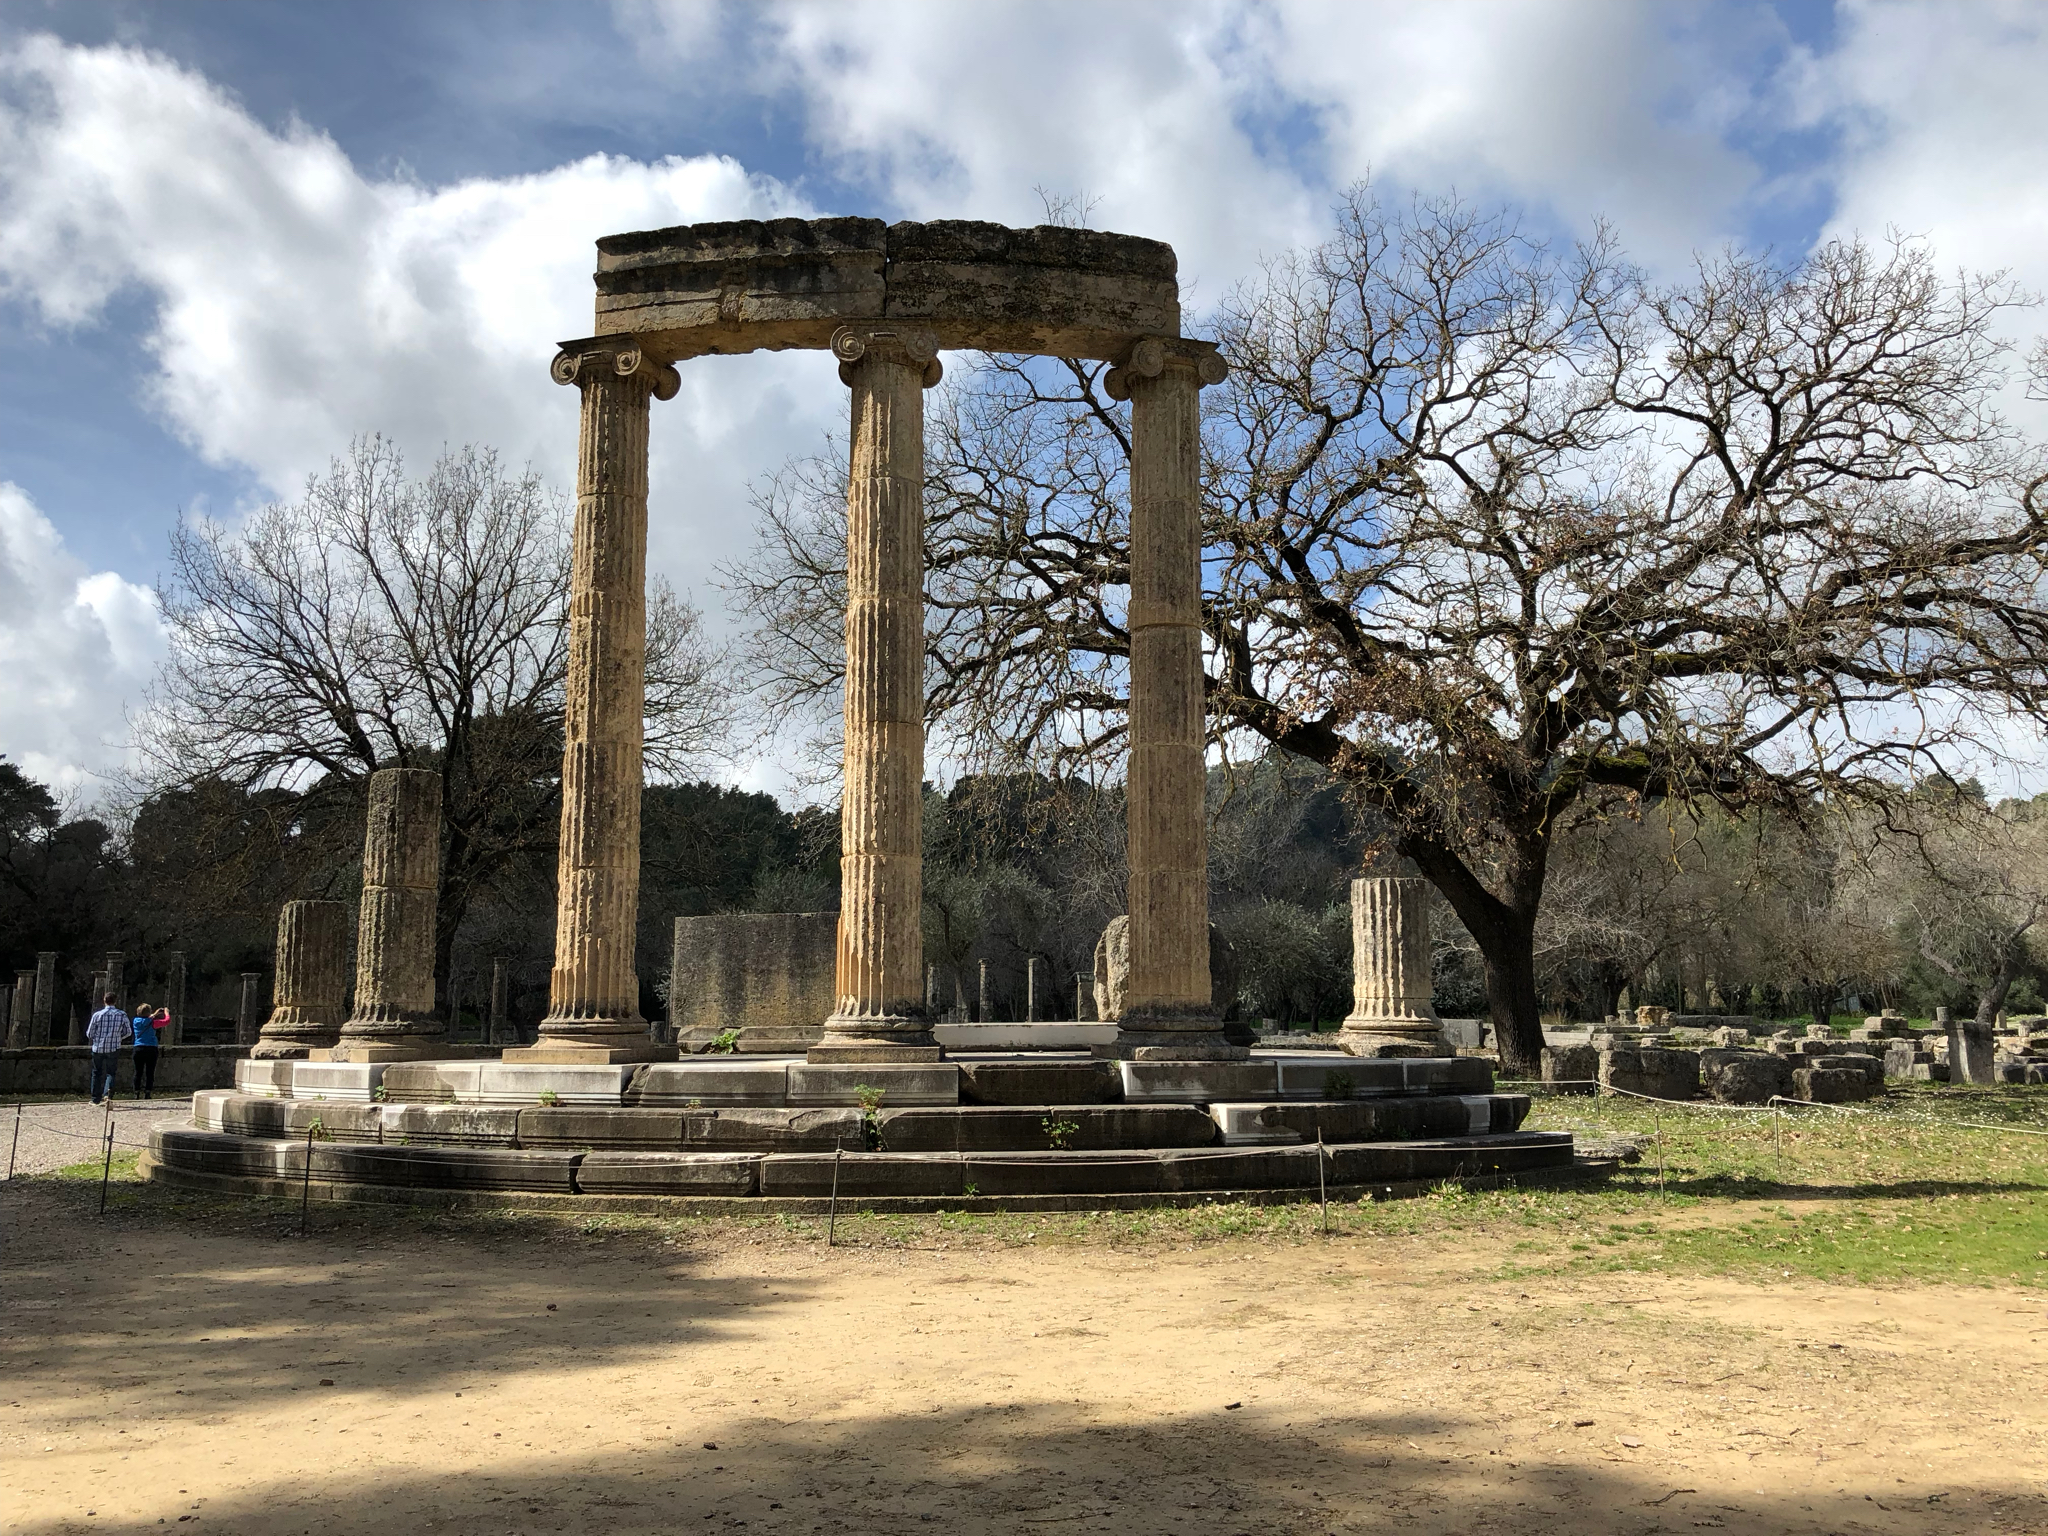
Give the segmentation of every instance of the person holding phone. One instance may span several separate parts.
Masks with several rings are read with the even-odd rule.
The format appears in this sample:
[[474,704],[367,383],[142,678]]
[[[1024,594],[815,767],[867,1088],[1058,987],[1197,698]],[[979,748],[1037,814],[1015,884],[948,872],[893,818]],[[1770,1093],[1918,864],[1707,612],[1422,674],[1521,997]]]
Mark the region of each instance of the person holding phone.
[[152,1097],[156,1067],[159,1060],[162,1034],[169,1022],[168,1008],[160,1007],[153,1011],[145,1004],[132,1019],[134,1075],[134,1090],[136,1098],[147,1099]]

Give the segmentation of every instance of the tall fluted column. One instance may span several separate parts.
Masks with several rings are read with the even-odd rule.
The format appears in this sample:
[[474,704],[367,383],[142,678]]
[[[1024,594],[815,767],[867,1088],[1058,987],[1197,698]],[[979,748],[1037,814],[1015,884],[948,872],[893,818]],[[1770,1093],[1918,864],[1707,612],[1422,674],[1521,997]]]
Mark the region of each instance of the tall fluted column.
[[358,923],[355,1003],[328,1058],[338,1061],[371,1062],[414,1059],[431,1055],[445,1044],[446,1026],[435,1016],[435,925],[440,868],[441,776],[425,769],[388,769],[375,772],[370,779],[363,863],[363,889]]
[[939,1058],[921,985],[921,805],[923,758],[923,392],[940,378],[936,338],[925,330],[876,326],[840,329],[831,344],[852,397],[848,523],[841,914],[836,964],[836,1006],[809,1058],[815,1061],[913,1061]]
[[640,1012],[635,950],[639,875],[643,737],[649,402],[676,395],[678,373],[620,338],[565,343],[552,365],[553,378],[581,390],[577,507],[573,542],[570,647],[566,685],[555,960],[550,979],[550,1008],[535,1045],[507,1051],[504,1059],[546,1063],[625,1062],[662,1057]]
[[1131,400],[1129,759],[1127,778],[1130,969],[1116,1043],[1098,1049],[1102,1054],[1137,1059],[1239,1059],[1249,1053],[1225,1039],[1220,1010],[1212,996],[1207,903],[1206,782],[1202,608],[1199,389],[1227,376],[1223,362],[1206,342],[1146,340],[1108,378],[1110,393]]
[[1339,1045],[1355,1056],[1426,1056],[1448,1054],[1434,1007],[1426,880],[1412,877],[1372,877],[1352,881],[1354,1005],[1340,1032]]
[[306,1058],[313,1049],[331,1048],[339,1041],[352,947],[347,904],[321,900],[298,900],[282,904],[277,933],[273,1008],[250,1055],[260,1059]]

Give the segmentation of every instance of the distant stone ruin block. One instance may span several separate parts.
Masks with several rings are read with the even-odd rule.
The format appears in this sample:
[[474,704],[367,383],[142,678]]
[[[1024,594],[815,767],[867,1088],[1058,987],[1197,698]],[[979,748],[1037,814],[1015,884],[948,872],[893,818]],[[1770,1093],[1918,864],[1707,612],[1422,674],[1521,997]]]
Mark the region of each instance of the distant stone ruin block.
[[1657,1048],[1617,1048],[1600,1052],[1598,1076],[1602,1091],[1612,1090],[1670,1100],[1690,1100],[1697,1095],[1700,1077],[1700,1057],[1698,1052]]
[[1842,1068],[1814,1066],[1797,1069],[1794,1074],[1797,1096],[1816,1103],[1844,1103],[1859,1102],[1882,1093],[1881,1086],[1873,1086],[1864,1072]]
[[724,1032],[737,1031],[737,1049],[746,1052],[802,1051],[822,1037],[824,1021],[834,1011],[837,912],[813,913],[738,913],[676,918],[669,1008],[678,1047],[691,1052],[709,1051]]
[[1706,1093],[1716,1101],[1734,1104],[1765,1104],[1777,1096],[1792,1097],[1794,1086],[1792,1063],[1787,1057],[1760,1050],[1708,1049],[1700,1053],[1701,1079]]
[[1593,1092],[1598,1075],[1601,1051],[1589,1044],[1545,1048],[1541,1054],[1541,1072],[1544,1083],[1558,1085],[1556,1092],[1589,1094]]

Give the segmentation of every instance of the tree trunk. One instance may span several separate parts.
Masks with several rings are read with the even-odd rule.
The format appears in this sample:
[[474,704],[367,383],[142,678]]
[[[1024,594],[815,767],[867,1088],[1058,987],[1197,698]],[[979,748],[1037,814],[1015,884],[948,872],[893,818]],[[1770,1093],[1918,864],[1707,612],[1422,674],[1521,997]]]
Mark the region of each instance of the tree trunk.
[[1831,1026],[1831,1017],[1835,988],[1810,982],[1806,988],[1810,1013],[1816,1022],[1825,1028]]
[[1430,838],[1415,833],[1401,840],[1399,848],[1448,900],[1480,949],[1486,978],[1489,1007],[1503,1075],[1530,1079],[1540,1075],[1543,1040],[1534,956],[1534,930],[1547,863],[1548,839],[1537,835],[1519,840],[1507,874],[1508,894],[1506,901],[1490,892],[1451,848]]
[[1977,1022],[1984,1024],[1995,1024],[1997,1015],[2005,1006],[2006,999],[2017,977],[2020,955],[2009,949],[2002,958],[2000,967],[1982,993],[1975,1015]]
[[1490,1012],[1504,1077],[1533,1078],[1541,1076],[1541,1053],[1544,1047],[1531,933],[1518,938],[1506,933],[1491,941],[1475,932],[1484,962]]

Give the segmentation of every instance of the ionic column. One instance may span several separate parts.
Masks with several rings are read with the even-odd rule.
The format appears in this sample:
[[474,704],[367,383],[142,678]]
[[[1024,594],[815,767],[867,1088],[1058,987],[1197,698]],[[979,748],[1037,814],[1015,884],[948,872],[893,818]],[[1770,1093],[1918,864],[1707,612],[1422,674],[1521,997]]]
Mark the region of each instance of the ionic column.
[[841,907],[836,965],[836,1008],[808,1055],[812,1061],[908,1061],[939,1058],[922,992],[921,903],[921,811],[923,755],[923,392],[940,378],[935,336],[919,329],[876,326],[838,330],[831,344],[852,397],[848,524]]
[[285,903],[280,910],[276,949],[273,1008],[250,1055],[259,1059],[304,1059],[312,1050],[330,1048],[338,1044],[353,946],[346,903],[320,900],[298,900]]
[[1210,978],[1205,801],[1206,781],[1202,606],[1199,389],[1226,377],[1226,367],[1207,342],[1142,341],[1106,381],[1111,395],[1131,400],[1129,756],[1127,779],[1130,968],[1117,1040],[1099,1053],[1129,1059],[1240,1059],[1248,1050],[1226,1041]]
[[1421,878],[1377,877],[1352,881],[1354,1005],[1339,1034],[1340,1047],[1354,1056],[1429,1056],[1449,1054],[1433,1004],[1433,984],[1427,902],[1430,883]]
[[445,1042],[446,1026],[435,1014],[435,926],[440,869],[441,775],[425,769],[379,769],[370,778],[363,863],[363,889],[358,922],[354,1008],[329,1056],[336,1061],[372,1062],[414,1059],[434,1054]]
[[549,1010],[534,1046],[506,1051],[504,1059],[534,1062],[629,1062],[667,1054],[653,1044],[641,1013],[635,961],[642,782],[649,401],[676,395],[680,376],[626,341],[599,339],[565,344],[552,365],[553,378],[581,390],[577,507],[573,540],[570,643],[565,703],[557,931]]

